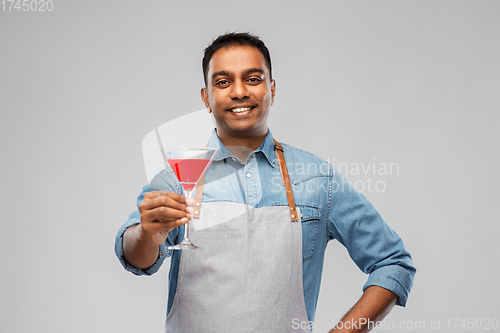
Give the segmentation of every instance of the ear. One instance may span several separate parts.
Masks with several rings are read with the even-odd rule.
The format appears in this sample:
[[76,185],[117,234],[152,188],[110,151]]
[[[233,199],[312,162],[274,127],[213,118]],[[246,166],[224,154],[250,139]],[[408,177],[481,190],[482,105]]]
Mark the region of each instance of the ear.
[[207,88],[202,88],[201,91],[201,98],[205,105],[208,113],[211,113],[211,110],[209,104],[209,100],[208,95]]
[[274,100],[276,88],[276,84],[275,80],[272,80],[271,84],[271,88],[272,98],[271,105],[275,104],[274,103]]

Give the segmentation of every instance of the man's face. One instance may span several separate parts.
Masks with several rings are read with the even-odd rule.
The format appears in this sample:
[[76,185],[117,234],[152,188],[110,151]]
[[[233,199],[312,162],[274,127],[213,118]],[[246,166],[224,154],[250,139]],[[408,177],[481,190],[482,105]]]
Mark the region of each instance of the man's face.
[[258,49],[251,45],[225,47],[216,51],[210,60],[207,81],[207,88],[203,88],[201,92],[202,99],[213,114],[217,125],[217,133],[220,138],[246,138],[265,135],[267,131],[267,122],[270,106],[272,105],[275,93],[275,82],[270,80],[270,75],[264,57]]

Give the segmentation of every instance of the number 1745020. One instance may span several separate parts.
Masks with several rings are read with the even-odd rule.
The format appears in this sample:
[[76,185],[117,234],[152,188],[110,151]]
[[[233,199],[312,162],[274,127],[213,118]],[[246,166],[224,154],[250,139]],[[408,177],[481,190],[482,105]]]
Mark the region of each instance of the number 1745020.
[[52,11],[54,7],[54,4],[52,0],[0,0],[1,7],[4,12],[7,11],[12,12],[10,11],[29,12],[39,12]]

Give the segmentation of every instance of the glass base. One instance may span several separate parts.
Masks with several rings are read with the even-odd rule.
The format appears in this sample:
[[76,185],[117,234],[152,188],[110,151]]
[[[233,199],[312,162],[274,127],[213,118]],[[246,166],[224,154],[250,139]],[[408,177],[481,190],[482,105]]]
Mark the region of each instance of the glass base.
[[167,249],[172,250],[204,250],[204,249],[195,245],[189,241],[183,240],[182,242],[178,244],[173,246],[167,247]]

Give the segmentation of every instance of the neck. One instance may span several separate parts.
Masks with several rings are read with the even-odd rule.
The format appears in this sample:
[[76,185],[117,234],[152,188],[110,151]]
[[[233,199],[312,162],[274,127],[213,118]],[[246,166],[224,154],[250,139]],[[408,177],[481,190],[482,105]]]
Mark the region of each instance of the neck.
[[267,136],[267,131],[265,134],[257,136],[245,137],[230,137],[218,136],[221,141],[232,154],[240,159],[244,164],[250,153],[256,150],[260,146]]

